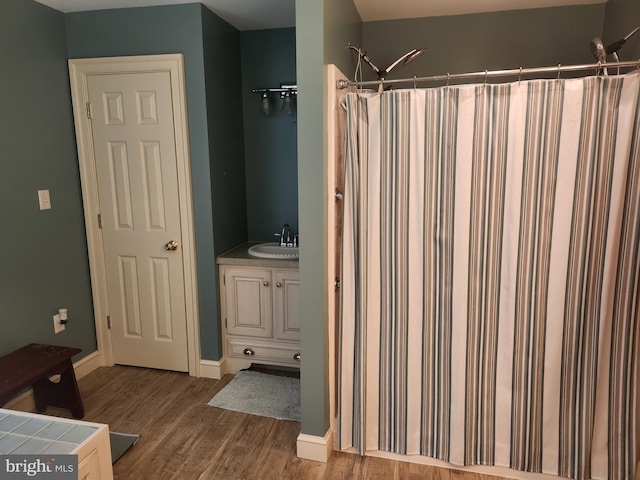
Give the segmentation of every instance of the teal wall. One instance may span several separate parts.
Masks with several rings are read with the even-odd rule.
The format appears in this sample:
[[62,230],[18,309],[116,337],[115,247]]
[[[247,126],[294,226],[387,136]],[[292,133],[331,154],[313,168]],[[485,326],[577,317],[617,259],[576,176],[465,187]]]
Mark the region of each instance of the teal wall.
[[304,0],[296,0],[296,24],[298,96],[298,173],[299,223],[301,239],[299,267],[300,271],[301,363],[301,433],[323,437],[327,431],[329,418],[327,358],[328,354],[326,321],[327,315],[324,294],[326,287],[323,274],[326,263],[324,256],[324,207],[323,190],[324,168],[324,144],[322,132],[324,128],[323,75],[324,2],[311,2]]
[[266,117],[259,112],[261,96],[250,91],[255,88],[278,87],[281,83],[296,84],[296,33],[294,28],[247,31],[241,33],[242,65],[242,98],[244,106],[244,138],[246,177],[248,239],[258,241],[277,241],[274,235],[287,222],[294,233],[298,233],[298,181],[297,158],[297,114],[289,115],[279,112],[282,103],[278,95],[273,97],[274,114]]
[[[214,258],[247,240],[247,210],[246,205],[241,82],[240,37],[239,32],[203,6],[201,6],[203,23],[204,69],[210,165],[210,184],[213,216]],[[207,288],[201,288],[199,299],[201,306],[204,299],[208,309],[216,308],[216,317],[207,317],[205,323],[201,320],[202,346],[203,358],[218,360],[222,354],[219,291],[217,269],[208,257],[205,262],[198,260],[198,270],[206,269],[207,280],[213,273],[213,282],[207,282]],[[200,249],[196,254],[200,258]]]
[[[237,195],[238,178],[242,178],[242,122],[232,113],[239,108],[238,101],[217,88],[237,81],[237,66],[232,62],[223,79],[206,79],[207,73],[220,76],[226,66],[227,54],[220,59],[210,58],[205,62],[204,38],[220,43],[231,51],[238,40],[236,31],[223,22],[213,20],[207,12],[203,19],[203,7],[199,4],[106,10],[66,14],[68,51],[71,58],[177,53],[184,53],[193,196],[202,356],[206,359],[219,360],[221,353],[218,289],[215,261],[216,254],[230,245],[246,240],[243,228],[229,227],[229,219],[234,217],[239,224],[246,224],[246,213],[243,195]],[[221,198],[221,192],[213,192],[213,185],[225,183],[221,178],[226,171],[232,178],[224,192],[232,190],[230,199]],[[219,52],[220,46],[207,45],[206,53]],[[231,122],[221,128],[223,115],[229,115]],[[214,222],[218,222],[220,227],[214,235]]]
[[346,49],[336,43],[335,38],[344,39],[359,35],[359,18],[351,0],[325,0],[321,3],[296,0],[297,71],[299,89],[298,110],[298,177],[300,232],[302,238],[300,252],[301,350],[301,390],[302,410],[301,433],[323,437],[329,425],[328,364],[328,340],[327,309],[325,295],[327,287],[325,250],[326,226],[324,221],[328,202],[324,194],[324,180],[327,169],[324,137],[325,115],[325,101],[324,62],[340,64],[348,60]]
[[[590,40],[602,32],[605,10],[604,4],[550,8],[390,21],[367,22],[363,24],[362,46],[367,52],[372,61],[380,68],[385,68],[406,52],[414,48],[427,47],[426,52],[418,59],[404,67],[397,66],[387,79],[410,78],[415,75],[422,76],[524,67],[547,66],[592,63],[594,59],[590,50]],[[366,78],[375,79],[375,75],[368,66],[362,65]],[[347,75],[353,78],[353,71],[349,71]]]
[[[96,342],[81,195],[68,76],[64,14],[37,3],[23,0],[1,0],[0,5],[0,42],[2,106],[0,110],[0,231],[0,317],[0,356],[31,342],[75,346],[83,350],[76,360],[96,350]],[[52,318],[59,308],[68,308],[70,321],[64,332],[54,336]],[[37,191],[41,189],[50,189],[52,210],[39,211]]]

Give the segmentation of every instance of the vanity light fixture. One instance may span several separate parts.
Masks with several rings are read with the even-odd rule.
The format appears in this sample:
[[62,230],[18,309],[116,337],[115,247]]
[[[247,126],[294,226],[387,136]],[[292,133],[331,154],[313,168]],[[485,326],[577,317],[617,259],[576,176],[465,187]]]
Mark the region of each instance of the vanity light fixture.
[[282,100],[281,112],[292,116],[296,111],[297,85],[281,83],[280,87],[268,88],[261,88],[253,89],[252,93],[261,93],[261,103],[259,112],[266,116],[269,116],[275,113],[271,102],[272,94],[278,94]]
[[270,116],[273,112],[273,108],[271,98],[268,92],[263,92],[261,98],[260,108],[259,112],[266,116]]

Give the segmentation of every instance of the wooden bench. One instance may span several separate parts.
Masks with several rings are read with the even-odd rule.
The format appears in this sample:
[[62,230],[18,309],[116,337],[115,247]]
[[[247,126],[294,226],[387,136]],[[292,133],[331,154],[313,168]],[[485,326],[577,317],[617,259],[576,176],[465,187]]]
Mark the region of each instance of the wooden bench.
[[[25,388],[32,386],[36,408],[38,412],[44,412],[48,406],[54,406],[69,409],[75,418],[82,418],[85,413],[77,384],[72,362],[72,357],[81,352],[82,349],[39,344],[30,344],[0,358],[0,407],[5,405],[8,401]],[[53,382],[48,378],[55,375],[60,375],[60,382]]]

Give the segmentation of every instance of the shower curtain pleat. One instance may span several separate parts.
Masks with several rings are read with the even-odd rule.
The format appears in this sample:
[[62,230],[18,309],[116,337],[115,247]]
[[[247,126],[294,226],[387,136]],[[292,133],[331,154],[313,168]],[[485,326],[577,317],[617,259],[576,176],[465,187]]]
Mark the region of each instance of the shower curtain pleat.
[[632,480],[640,454],[639,384],[640,250],[640,74],[619,76],[530,81],[350,94],[346,95],[346,139],[339,370],[338,447],[436,458],[457,465],[499,466],[578,479]]

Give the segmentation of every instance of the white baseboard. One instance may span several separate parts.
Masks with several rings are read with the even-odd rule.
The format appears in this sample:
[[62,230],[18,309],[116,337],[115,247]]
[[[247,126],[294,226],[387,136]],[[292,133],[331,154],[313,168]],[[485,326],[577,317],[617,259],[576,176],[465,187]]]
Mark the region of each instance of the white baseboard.
[[[81,359],[73,365],[76,379],[79,380],[95,370],[101,366],[102,366],[102,359],[100,353],[96,351]],[[3,408],[27,412],[35,411],[35,404],[32,389],[29,389],[7,403]]]
[[200,359],[200,376],[206,378],[217,379],[221,379],[225,375],[227,366],[226,363],[226,359],[223,358],[219,361],[215,361]]
[[333,449],[333,436],[332,431],[330,428],[323,437],[314,436],[300,433],[297,439],[297,456],[300,458],[323,463],[327,462]]
[[97,351],[88,355],[80,360],[74,364],[74,368],[76,379],[79,380],[83,378],[98,368],[103,366],[102,359],[100,353]]

